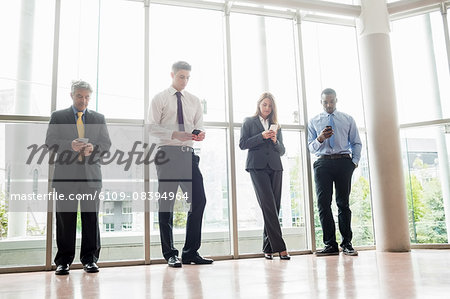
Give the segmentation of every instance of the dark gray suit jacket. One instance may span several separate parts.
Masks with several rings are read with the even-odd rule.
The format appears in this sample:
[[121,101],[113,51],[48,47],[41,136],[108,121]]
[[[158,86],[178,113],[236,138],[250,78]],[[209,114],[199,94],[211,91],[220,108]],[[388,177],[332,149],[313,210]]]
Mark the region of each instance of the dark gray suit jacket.
[[91,188],[102,188],[102,176],[100,166],[100,155],[109,151],[111,143],[104,116],[92,110],[86,109],[84,122],[85,134],[85,138],[89,138],[89,142],[94,146],[94,153],[90,156],[84,158],[83,161],[78,161],[78,153],[72,150],[71,144],[74,139],[78,138],[75,115],[71,106],[67,109],[60,110],[52,113],[46,138],[46,144],[49,148],[57,153],[55,161],[55,169],[52,184],[54,188],[68,186],[74,181],[86,181]]
[[281,129],[278,129],[277,134],[277,143],[275,144],[269,139],[263,139],[262,133],[264,128],[258,116],[254,116],[245,119],[241,129],[241,134],[239,146],[243,150],[248,148],[248,154],[246,164],[246,170],[255,169],[265,169],[267,166],[274,170],[283,170],[280,156],[284,155],[285,149],[282,136]]

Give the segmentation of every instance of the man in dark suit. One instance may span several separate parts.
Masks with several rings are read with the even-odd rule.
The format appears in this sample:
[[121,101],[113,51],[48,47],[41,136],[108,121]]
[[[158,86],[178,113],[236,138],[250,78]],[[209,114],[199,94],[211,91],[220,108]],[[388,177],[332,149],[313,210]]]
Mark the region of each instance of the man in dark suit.
[[76,81],[72,83],[71,94],[73,105],[67,109],[52,112],[46,139],[46,145],[56,154],[51,160],[55,165],[54,174],[52,184],[58,194],[64,195],[64,200],[56,201],[56,239],[58,250],[54,260],[57,267],[55,274],[60,275],[69,274],[69,267],[73,261],[75,254],[76,232],[78,203],[80,204],[82,228],[82,240],[80,258],[86,272],[91,273],[100,271],[96,263],[99,257],[100,247],[100,235],[98,219],[99,200],[98,196],[102,186],[102,178],[100,166],[101,155],[109,151],[111,143],[104,116],[87,108],[92,90],[91,86],[86,81]]

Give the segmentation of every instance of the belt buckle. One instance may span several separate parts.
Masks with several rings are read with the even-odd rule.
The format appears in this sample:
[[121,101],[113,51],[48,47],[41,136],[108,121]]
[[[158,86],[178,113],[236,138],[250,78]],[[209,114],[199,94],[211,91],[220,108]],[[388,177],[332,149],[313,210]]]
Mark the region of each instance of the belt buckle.
[[191,148],[191,147],[183,145],[182,147],[181,145],[181,151],[184,152],[190,152],[194,150]]

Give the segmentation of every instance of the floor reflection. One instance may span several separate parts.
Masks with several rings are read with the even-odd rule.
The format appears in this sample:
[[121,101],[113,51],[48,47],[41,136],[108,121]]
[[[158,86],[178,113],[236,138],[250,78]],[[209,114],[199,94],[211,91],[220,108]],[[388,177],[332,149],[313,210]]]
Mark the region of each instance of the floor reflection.
[[276,257],[273,261],[262,258],[218,261],[211,265],[185,265],[179,269],[169,268],[166,264],[102,268],[99,273],[89,274],[80,269],[70,271],[70,276],[56,276],[53,271],[7,274],[0,274],[0,298],[148,298],[214,298],[401,298],[446,298],[450,291],[450,250],[416,250],[408,253],[390,253],[371,251],[361,251],[358,257],[339,256],[319,257],[312,255],[293,256],[290,261],[282,261]]

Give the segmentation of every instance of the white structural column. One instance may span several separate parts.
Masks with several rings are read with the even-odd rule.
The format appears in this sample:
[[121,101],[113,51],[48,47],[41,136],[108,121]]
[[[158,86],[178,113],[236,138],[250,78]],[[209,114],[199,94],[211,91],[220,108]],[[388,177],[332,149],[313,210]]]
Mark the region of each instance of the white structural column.
[[370,166],[376,245],[378,251],[394,251],[401,252],[410,250],[410,244],[404,178],[402,166],[400,139],[391,51],[389,32],[389,21],[386,1],[374,0],[361,0],[361,14],[357,22],[358,37],[361,65],[362,83],[370,162]]
[[[19,41],[18,55],[17,76],[15,99],[15,108],[14,112],[17,114],[29,115],[31,111],[31,91],[33,50],[34,34],[34,22],[36,5],[35,1],[22,0],[21,3]],[[8,215],[8,238],[22,237],[26,237],[27,221],[27,211],[20,208],[16,208],[14,201],[9,201],[10,207],[10,211]],[[23,160],[23,157],[19,155],[17,151],[13,151],[11,161],[13,164],[10,165],[11,169],[10,175],[11,183],[11,193],[20,193],[24,194],[32,192],[31,188],[27,191],[24,184],[17,183],[17,181],[29,177],[24,168],[20,167],[17,162]],[[24,146],[23,142],[28,139],[23,136],[20,136],[24,138],[14,139],[14,143],[13,148],[21,148]],[[20,128],[11,128],[12,131]]]

